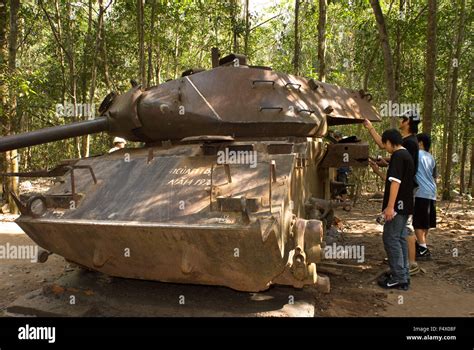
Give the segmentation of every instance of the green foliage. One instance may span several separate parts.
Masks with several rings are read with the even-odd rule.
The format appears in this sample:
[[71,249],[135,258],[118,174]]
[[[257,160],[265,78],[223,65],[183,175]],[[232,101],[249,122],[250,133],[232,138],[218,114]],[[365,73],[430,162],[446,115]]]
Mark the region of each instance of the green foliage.
[[[151,85],[178,77],[182,71],[192,67],[208,68],[211,64],[210,49],[217,46],[225,55],[233,50],[233,38],[235,33],[239,53],[243,53],[246,30],[244,10],[244,1],[194,0],[157,0],[153,34],[152,31],[152,0],[145,0],[144,11],[145,52],[148,59],[148,47],[151,46],[153,67]],[[97,107],[110,88],[122,92],[130,87],[130,79],[139,80],[139,66],[137,16],[137,0],[114,1],[107,9],[104,19],[104,34],[111,87],[107,87],[103,57],[96,49],[98,2],[92,1],[92,22],[89,28],[89,1],[57,0],[60,13],[56,13],[55,1],[42,1],[56,32],[62,31],[60,41],[66,50],[75,58],[78,102],[87,102],[91,77],[91,62],[96,61],[98,66],[94,102]],[[37,2],[23,2],[20,10],[18,59],[15,77],[5,76],[5,69],[1,70],[3,79],[17,94],[19,119],[15,131],[25,131],[71,122],[66,118],[57,116],[55,106],[70,100],[68,60],[56,38],[46,15]],[[330,0],[327,10],[326,81],[359,90],[367,81],[367,90],[372,93],[374,103],[377,107],[387,99],[383,61],[374,14],[367,0]],[[381,1],[390,38],[390,43],[399,74],[400,102],[423,104],[423,96],[426,42],[427,9],[426,0],[411,0],[400,13],[398,1]],[[292,72],[294,45],[294,0],[281,0],[262,7],[260,2],[250,0],[249,51],[248,59],[252,65],[270,66],[279,71]],[[458,5],[456,1],[438,0],[437,62],[433,138],[433,149],[437,158],[441,157],[441,140],[447,82],[447,74],[456,31]],[[319,1],[301,1],[299,23],[302,76],[317,78],[318,63],[317,50]],[[467,106],[472,103],[472,91],[467,91],[467,83],[473,61],[472,38],[472,21],[474,13],[468,2],[465,41],[460,67],[457,132],[469,127],[469,137],[472,138],[472,116],[467,115]],[[50,166],[63,158],[76,157],[72,139],[22,151],[22,166],[32,169]],[[110,146],[110,137],[100,134],[91,137],[91,155],[106,152]],[[360,126],[345,126],[340,128],[346,134],[358,134],[367,138]],[[455,150],[459,153],[461,137],[455,139]],[[390,122],[384,119],[379,129],[387,128]],[[67,14],[68,2],[72,7],[72,17]],[[103,0],[107,6],[110,0]],[[377,152],[372,143],[372,151]]]

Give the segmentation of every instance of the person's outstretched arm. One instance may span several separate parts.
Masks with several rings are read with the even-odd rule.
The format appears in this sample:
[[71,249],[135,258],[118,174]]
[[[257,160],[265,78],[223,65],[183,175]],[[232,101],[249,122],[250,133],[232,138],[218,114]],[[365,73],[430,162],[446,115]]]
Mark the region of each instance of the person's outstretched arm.
[[380,149],[385,149],[384,145],[383,145],[381,137],[377,132],[370,121],[371,120],[365,119],[364,118],[363,124],[365,128],[369,131],[369,133]]

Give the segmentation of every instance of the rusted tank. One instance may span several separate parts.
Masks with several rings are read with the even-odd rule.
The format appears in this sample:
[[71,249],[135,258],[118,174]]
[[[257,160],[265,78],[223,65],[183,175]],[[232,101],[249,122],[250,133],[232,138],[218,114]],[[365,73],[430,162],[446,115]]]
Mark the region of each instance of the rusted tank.
[[42,260],[51,252],[81,266],[113,276],[170,282],[226,286],[241,291],[263,291],[274,283],[299,287],[316,284],[328,288],[328,280],[317,275],[317,264],[320,260],[325,227],[320,220],[307,218],[304,207],[311,197],[329,198],[330,186],[329,168],[343,165],[366,166],[368,156],[367,144],[332,145],[329,150],[323,139],[329,126],[379,119],[368,94],[301,77],[275,72],[268,68],[248,66],[244,56],[230,55],[221,59],[218,66],[206,71],[189,70],[180,78],[144,90],[137,86],[122,94],[109,94],[100,107],[100,117],[93,120],[0,138],[1,151],[102,131],[144,144],[142,148],[124,149],[109,154],[66,161],[48,170],[3,175],[26,177],[55,177],[59,180],[48,192],[26,198],[14,197],[22,213],[16,222],[45,251]]

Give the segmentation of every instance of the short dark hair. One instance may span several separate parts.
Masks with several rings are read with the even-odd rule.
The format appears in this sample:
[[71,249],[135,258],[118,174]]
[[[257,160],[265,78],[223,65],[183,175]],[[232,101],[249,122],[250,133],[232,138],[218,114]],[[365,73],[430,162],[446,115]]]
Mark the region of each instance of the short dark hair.
[[409,132],[412,134],[416,134],[418,133],[418,129],[419,121],[415,121],[411,118],[409,118]]
[[384,131],[381,137],[382,141],[384,144],[388,141],[390,141],[392,145],[396,146],[397,145],[401,145],[403,141],[403,140],[402,136],[398,130],[394,129],[389,129],[385,131]]
[[422,142],[424,147],[425,151],[429,152],[431,145],[431,138],[428,134],[424,133],[419,133],[421,134],[417,134],[417,136],[418,142]]
[[409,132],[412,134],[417,134],[418,132],[418,126],[421,120],[419,115],[417,111],[415,110],[409,110],[399,117],[402,117],[404,121],[409,120]]

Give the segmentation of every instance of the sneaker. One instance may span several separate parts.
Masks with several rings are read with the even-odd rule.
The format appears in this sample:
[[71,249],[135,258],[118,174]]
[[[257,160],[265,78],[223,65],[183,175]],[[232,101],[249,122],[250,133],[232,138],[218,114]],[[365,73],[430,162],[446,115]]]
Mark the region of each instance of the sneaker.
[[417,242],[419,241],[415,241],[416,250],[417,252],[421,249],[419,248],[422,248],[420,244]]
[[[384,272],[377,280],[377,281],[379,284],[383,282],[385,280],[392,278],[392,275],[390,271],[388,271]],[[410,278],[408,278],[407,281],[407,285],[410,286],[411,282]]]
[[409,275],[412,276],[417,274],[421,271],[419,266],[417,265],[419,264],[413,263],[415,264],[410,264],[409,271]]
[[379,281],[378,284],[379,286],[385,289],[394,289],[405,290],[405,291],[409,289],[409,284],[407,283],[403,283],[396,281],[390,276],[390,277],[382,281]]
[[382,274],[382,275],[378,277],[377,282],[378,283],[380,283],[386,280],[387,279],[391,278],[392,276],[390,271],[387,271]]
[[421,247],[420,245],[420,249],[417,249],[416,254],[416,259],[419,260],[431,260],[432,258],[432,256],[430,250],[427,248]]

